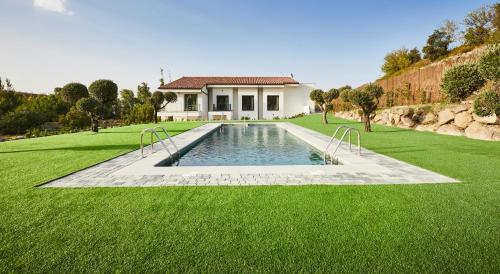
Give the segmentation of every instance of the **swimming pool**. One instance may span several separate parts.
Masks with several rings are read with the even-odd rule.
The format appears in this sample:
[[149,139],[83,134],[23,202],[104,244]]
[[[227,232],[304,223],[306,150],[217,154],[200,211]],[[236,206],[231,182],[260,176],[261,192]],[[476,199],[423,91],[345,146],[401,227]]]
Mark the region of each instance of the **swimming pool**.
[[[192,147],[181,157],[179,166],[247,166],[270,165],[323,165],[322,153],[310,145],[302,141],[298,138],[284,129],[274,125],[254,124],[226,124],[220,129],[214,131]],[[164,161],[163,165],[168,166],[170,161]]]

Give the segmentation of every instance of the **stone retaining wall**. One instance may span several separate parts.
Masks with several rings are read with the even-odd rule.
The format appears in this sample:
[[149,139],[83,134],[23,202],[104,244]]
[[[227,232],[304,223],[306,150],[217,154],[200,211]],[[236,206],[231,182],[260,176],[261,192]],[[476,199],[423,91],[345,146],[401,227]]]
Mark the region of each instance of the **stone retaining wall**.
[[[398,127],[403,128],[411,128],[420,131],[431,131],[440,134],[460,136],[465,136],[469,138],[493,141],[500,141],[500,117],[493,115],[486,117],[479,117],[472,112],[472,101],[467,101],[459,104],[443,106],[439,104],[429,105],[400,106],[379,110],[372,118],[372,123]],[[352,111],[343,111],[334,113],[335,116],[346,119],[361,121],[361,117],[357,109]]]

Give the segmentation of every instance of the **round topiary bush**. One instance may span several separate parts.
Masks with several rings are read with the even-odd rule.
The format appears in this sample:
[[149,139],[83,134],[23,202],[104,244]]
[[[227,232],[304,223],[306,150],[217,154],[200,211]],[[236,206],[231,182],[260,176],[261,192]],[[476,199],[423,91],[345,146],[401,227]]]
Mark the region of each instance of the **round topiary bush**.
[[500,81],[500,43],[496,43],[498,44],[491,45],[488,49],[486,53],[481,57],[478,64],[478,68],[483,78],[494,81]]
[[482,117],[491,115],[493,114],[500,115],[500,93],[490,90],[481,93],[474,101],[474,113]]
[[441,87],[444,92],[452,102],[456,102],[464,99],[471,95],[475,91],[482,87],[485,82],[485,80],[480,73],[476,65],[470,64],[460,64],[462,65],[457,65],[446,72],[442,78]]

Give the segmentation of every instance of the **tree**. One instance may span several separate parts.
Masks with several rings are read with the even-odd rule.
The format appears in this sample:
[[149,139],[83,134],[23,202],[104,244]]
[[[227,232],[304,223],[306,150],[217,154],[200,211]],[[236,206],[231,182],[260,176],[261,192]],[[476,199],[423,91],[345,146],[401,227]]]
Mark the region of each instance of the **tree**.
[[316,104],[321,110],[323,114],[322,116],[322,120],[323,124],[328,124],[327,115],[327,113],[333,110],[333,100],[339,97],[339,90],[337,89],[332,88],[327,92],[322,91],[324,90],[318,89],[311,91],[310,95],[310,99],[316,103]]
[[379,102],[379,98],[383,95],[384,91],[379,85],[371,83],[360,89],[356,89],[348,92],[348,101],[355,106],[361,109],[363,113],[363,119],[365,132],[371,132],[371,128],[370,119],[371,114],[375,112],[378,106]]
[[466,27],[466,31],[464,35],[465,44],[473,46],[478,45],[484,44],[488,39],[492,33],[495,16],[495,8],[493,7],[490,8],[484,5],[479,8],[469,13],[464,19],[464,24]]
[[98,102],[98,106],[97,113],[100,118],[113,117],[114,115],[113,110],[113,106],[117,103],[118,87],[113,81],[109,80],[95,80],[89,87],[89,92],[90,96],[94,98]]
[[432,61],[439,59],[439,58],[447,55],[449,51],[448,48],[451,42],[451,39],[448,34],[440,30],[436,30],[428,37],[426,46],[423,47],[424,58],[428,58]]
[[382,66],[382,70],[386,75],[390,75],[395,73],[405,68],[410,66],[412,63],[410,59],[408,49],[404,48],[400,48],[389,53],[384,57],[384,63]]
[[494,81],[498,83],[500,82],[500,43],[496,43],[498,44],[493,44],[489,46],[487,51],[480,59],[478,63],[478,67],[479,71],[483,77],[483,78]]
[[176,93],[172,92],[168,92],[164,93],[165,104],[161,107],[162,109],[166,107],[169,103],[175,103],[177,101],[177,97]]
[[158,111],[160,110],[165,99],[164,95],[163,93],[159,91],[155,91],[152,95],[151,98],[151,104],[153,107],[153,113],[154,123],[156,123],[158,122],[157,115]]
[[408,57],[412,65],[413,64],[419,62],[421,59],[421,55],[419,50],[416,47],[412,49],[408,52]]
[[135,98],[133,91],[129,89],[124,89],[120,91],[120,96],[121,98],[119,102],[121,107],[122,115],[127,116],[125,115],[129,115],[131,111],[132,111],[134,106],[137,102],[137,98]]
[[457,35],[458,27],[457,23],[455,21],[446,19],[448,20],[446,20],[444,21],[439,29],[440,31],[445,33],[450,41],[450,43],[456,42],[458,39]]
[[163,68],[160,68],[160,77],[159,82],[160,80],[160,86],[164,86],[165,82],[164,81],[164,72]]
[[23,101],[23,97],[14,91],[10,90],[2,90],[4,91],[0,91],[0,116],[1,116],[9,112],[14,110],[19,106],[21,105]]
[[74,83],[69,83],[64,86],[59,92],[60,97],[61,96],[62,100],[66,102],[72,106],[75,105],[78,100],[82,98],[90,96],[88,90],[86,86],[80,83],[78,83],[72,82]]
[[98,111],[100,103],[94,98],[92,97],[87,97],[79,100],[76,104],[76,108],[80,111],[87,113],[90,116],[91,120],[91,129],[92,131],[97,133],[98,131]]
[[147,103],[149,103],[149,101],[152,95],[148,86],[147,83],[143,82],[137,87],[138,91],[138,99],[142,104]]

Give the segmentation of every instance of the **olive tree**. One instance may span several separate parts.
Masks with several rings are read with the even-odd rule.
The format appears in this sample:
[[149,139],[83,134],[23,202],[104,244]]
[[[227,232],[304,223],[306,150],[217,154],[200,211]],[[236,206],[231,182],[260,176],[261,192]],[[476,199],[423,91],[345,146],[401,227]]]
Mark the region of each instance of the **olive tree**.
[[99,102],[94,98],[90,97],[86,97],[79,100],[76,104],[76,108],[81,111],[84,112],[88,113],[88,114],[91,118],[91,129],[92,131],[97,133],[98,131],[98,116]]
[[76,104],[76,102],[82,98],[90,96],[88,90],[86,86],[80,83],[72,82],[74,83],[69,83],[64,86],[59,90],[54,90],[57,91],[63,101],[71,105],[72,106]]
[[98,125],[98,118],[104,118],[110,115],[112,111],[114,105],[117,103],[118,89],[117,85],[111,80],[95,80],[89,87],[89,92],[90,96],[94,99],[96,103],[96,107],[92,126],[94,132],[94,122],[96,123],[95,126],[97,131]]
[[323,124],[328,124],[327,115],[328,112],[332,111],[334,107],[333,104],[333,100],[339,97],[339,90],[331,88],[328,92],[327,92],[322,91],[324,90],[318,89],[311,91],[310,95],[310,99],[315,102],[316,105],[321,109],[322,113],[322,120]]
[[378,106],[380,97],[382,96],[384,92],[382,87],[379,86],[379,85],[371,83],[359,89],[352,90],[347,93],[346,99],[353,105],[357,107],[362,111],[363,115],[364,128],[366,132],[371,132],[370,115],[374,113]]
[[158,111],[162,108],[162,105],[165,99],[164,95],[163,93],[159,91],[155,91],[152,95],[150,101],[151,99],[151,105],[153,106],[153,110],[154,116],[153,114],[154,123],[157,123],[158,121],[157,115]]

